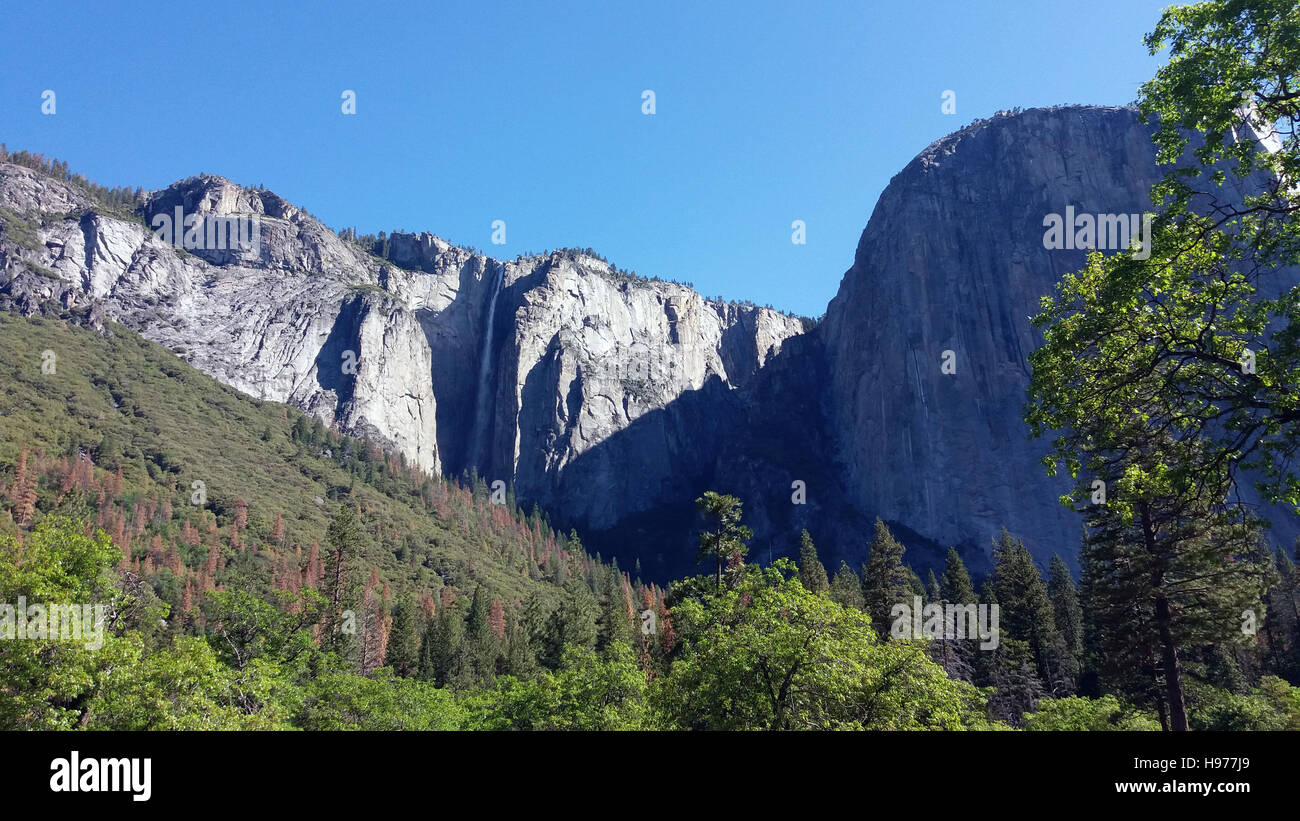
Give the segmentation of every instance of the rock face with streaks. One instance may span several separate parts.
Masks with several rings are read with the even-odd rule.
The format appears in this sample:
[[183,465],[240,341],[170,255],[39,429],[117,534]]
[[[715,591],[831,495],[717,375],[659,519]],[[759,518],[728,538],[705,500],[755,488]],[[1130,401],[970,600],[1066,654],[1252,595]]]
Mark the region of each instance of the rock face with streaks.
[[[224,383],[262,399],[292,403],[338,429],[383,442],[426,470],[505,480],[521,499],[537,501],[583,527],[606,528],[681,491],[672,453],[696,453],[691,430],[672,431],[600,469],[588,468],[580,481],[565,476],[574,462],[639,419],[713,383],[732,391],[746,384],[801,326],[800,320],[766,309],[710,302],[684,286],[620,275],[601,259],[570,251],[503,262],[455,247],[430,234],[393,234],[386,259],[374,257],[271,192],[245,188],[219,177],[201,176],[143,196],[133,215],[99,207],[79,188],[17,165],[0,163],[3,286],[0,297],[9,308],[31,314],[55,302],[66,309],[88,307],[157,341]],[[240,218],[256,229],[257,242],[175,248],[186,237],[153,229],[194,219]]]

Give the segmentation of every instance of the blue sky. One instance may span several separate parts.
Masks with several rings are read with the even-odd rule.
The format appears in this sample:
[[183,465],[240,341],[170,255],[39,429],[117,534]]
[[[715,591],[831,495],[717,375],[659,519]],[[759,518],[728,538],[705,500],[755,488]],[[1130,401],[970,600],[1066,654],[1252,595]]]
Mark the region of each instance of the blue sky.
[[[624,269],[694,283],[699,291],[819,316],[833,295],[882,188],[926,144],[997,109],[1070,103],[1127,104],[1158,65],[1140,43],[1166,3],[1147,0],[785,3],[781,2],[473,2],[278,5],[212,3],[89,7],[82,3],[9,3],[0,19],[0,138],[9,148],[43,152],[100,183],[158,188],[201,171],[251,185],[264,184],[337,228],[426,230],[503,258],[563,246],[592,247]],[[507,245],[491,245],[491,223],[505,220]],[[340,113],[343,90],[356,92],[356,115]],[[56,114],[41,114],[42,91],[56,91]],[[791,222],[805,221],[807,244],[791,243]],[[941,94],[956,92],[956,115],[941,114]],[[656,114],[642,114],[642,91],[655,91]]]

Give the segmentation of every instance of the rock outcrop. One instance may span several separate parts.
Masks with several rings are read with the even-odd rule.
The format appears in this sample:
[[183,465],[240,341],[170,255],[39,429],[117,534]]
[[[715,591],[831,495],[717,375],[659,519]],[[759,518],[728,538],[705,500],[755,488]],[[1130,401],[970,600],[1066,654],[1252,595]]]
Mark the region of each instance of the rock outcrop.
[[[655,507],[677,491],[672,453],[696,449],[691,430],[676,430],[677,441],[657,441],[580,481],[565,479],[569,465],[640,418],[714,382],[728,391],[746,384],[802,325],[799,320],[768,309],[707,301],[686,286],[622,275],[601,259],[571,251],[501,262],[426,234],[392,234],[387,258],[377,258],[271,192],[245,188],[219,177],[201,176],[144,196],[135,215],[99,207],[77,187],[13,164],[0,164],[0,204],[10,216],[2,244],[3,300],[13,309],[32,313],[54,302],[68,309],[88,306],[170,348],[213,377],[258,398],[294,404],[338,429],[384,442],[424,469],[507,481],[521,499],[542,502],[566,521],[597,528],[612,527],[629,515]],[[255,219],[257,242],[243,246],[178,248],[154,231],[161,221],[191,216]]]

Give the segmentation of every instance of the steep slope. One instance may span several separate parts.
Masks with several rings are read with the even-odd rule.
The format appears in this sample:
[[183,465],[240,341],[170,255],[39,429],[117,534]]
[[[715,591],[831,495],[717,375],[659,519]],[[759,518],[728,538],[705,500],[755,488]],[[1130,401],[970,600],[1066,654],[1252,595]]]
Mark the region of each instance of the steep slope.
[[[549,576],[551,559],[582,552],[537,519],[526,518],[511,506],[491,504],[482,488],[470,489],[424,474],[358,440],[328,432],[291,407],[248,397],[186,365],[165,349],[111,322],[102,334],[59,321],[0,313],[0,343],[8,353],[0,374],[0,533],[12,533],[21,514],[18,472],[34,480],[35,511],[86,514],[107,532],[178,614],[182,608],[181,589],[187,580],[195,584],[193,608],[202,602],[205,562],[216,586],[242,575],[263,590],[308,576],[312,544],[326,545],[326,529],[340,501],[359,507],[366,534],[363,558],[395,596],[438,595],[446,587],[468,596],[481,583],[513,609],[533,592],[556,593]],[[167,553],[175,547],[181,566],[169,569]]]

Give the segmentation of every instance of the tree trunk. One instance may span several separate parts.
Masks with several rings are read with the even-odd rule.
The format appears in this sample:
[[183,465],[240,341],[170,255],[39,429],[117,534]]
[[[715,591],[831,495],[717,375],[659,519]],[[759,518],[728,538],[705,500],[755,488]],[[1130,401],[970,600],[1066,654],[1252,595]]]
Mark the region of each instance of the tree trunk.
[[1170,729],[1175,732],[1188,730],[1188,722],[1185,704],[1178,651],[1173,638],[1171,623],[1172,618],[1168,600],[1163,589],[1165,565],[1157,543],[1149,506],[1144,503],[1139,506],[1145,547],[1153,563],[1150,582],[1151,588],[1155,595],[1155,619],[1159,635],[1169,711]]
[[1173,638],[1170,623],[1171,619],[1168,601],[1162,594],[1156,598],[1156,620],[1159,628],[1165,677],[1165,685],[1169,706],[1171,731],[1187,731],[1189,727],[1184,698],[1179,657]]

